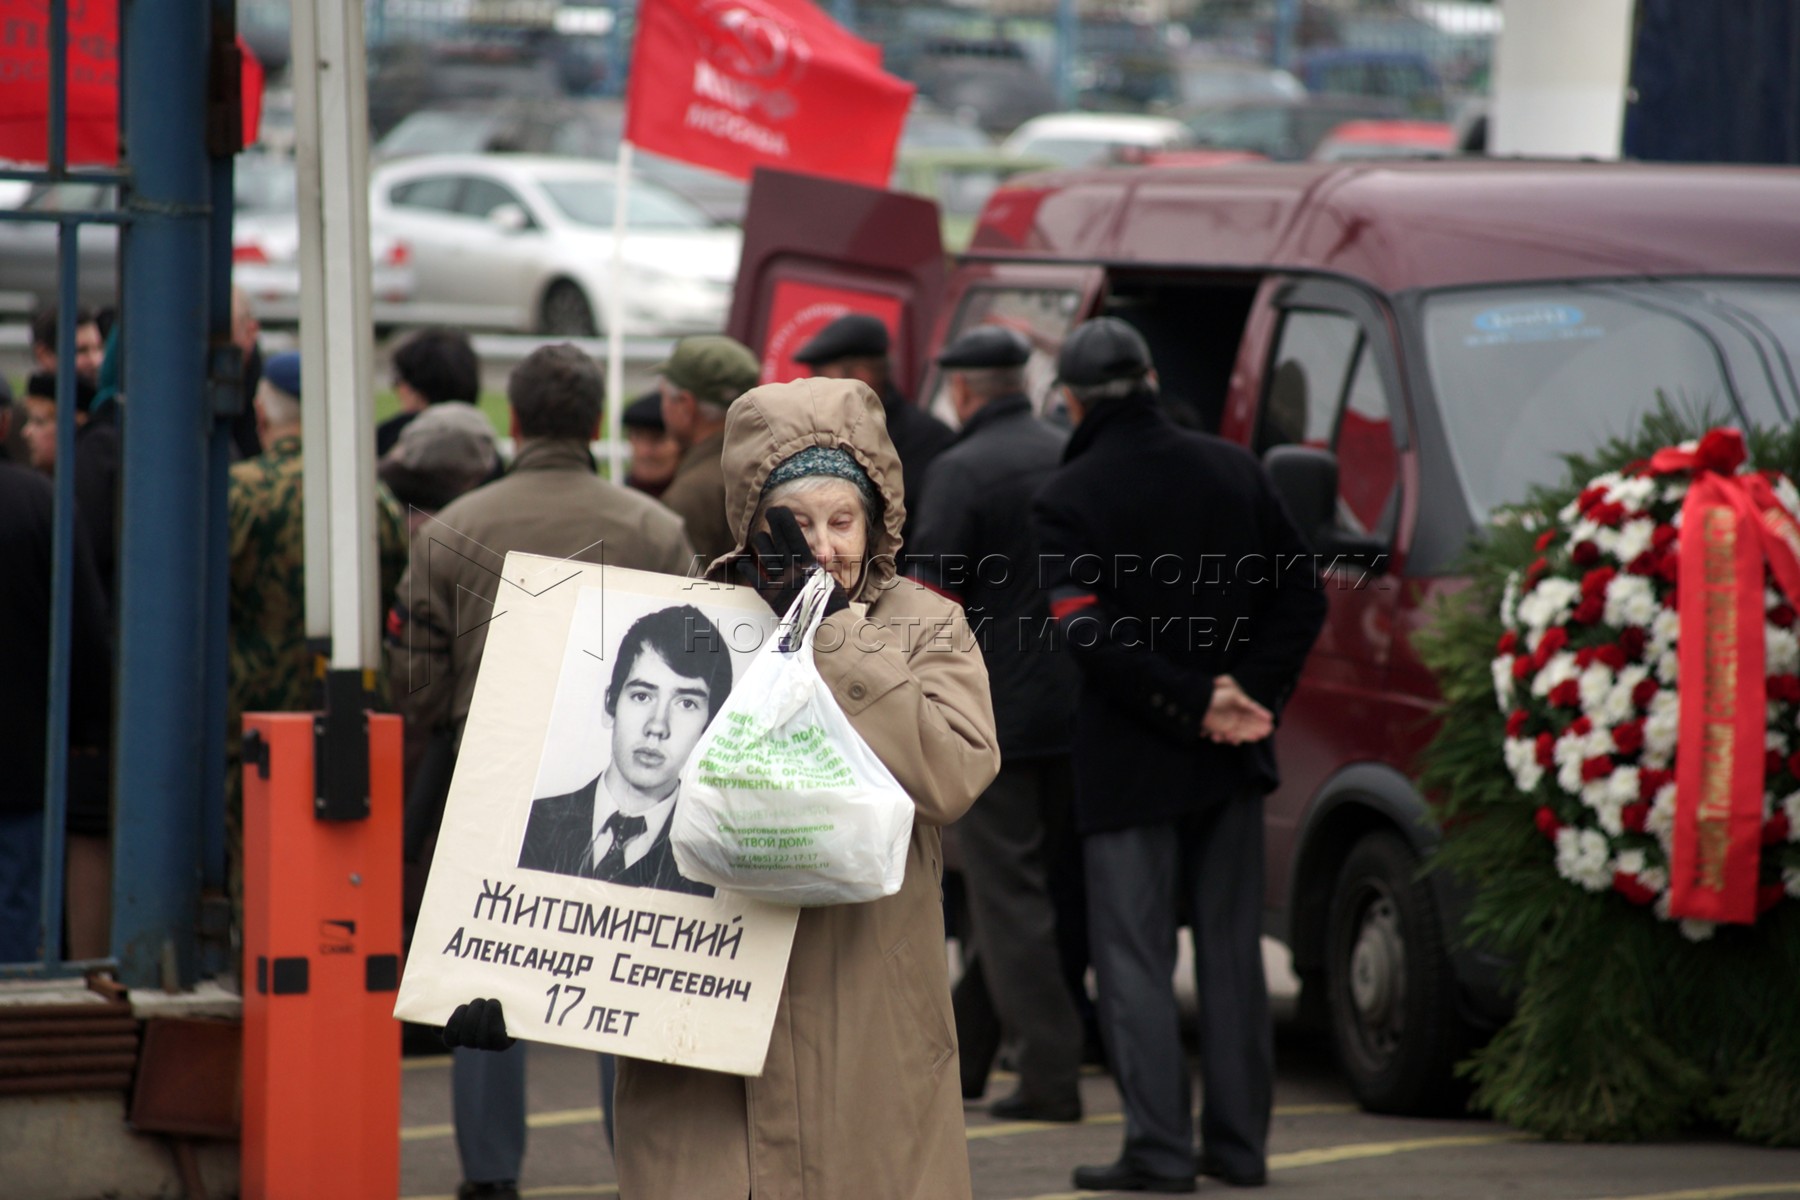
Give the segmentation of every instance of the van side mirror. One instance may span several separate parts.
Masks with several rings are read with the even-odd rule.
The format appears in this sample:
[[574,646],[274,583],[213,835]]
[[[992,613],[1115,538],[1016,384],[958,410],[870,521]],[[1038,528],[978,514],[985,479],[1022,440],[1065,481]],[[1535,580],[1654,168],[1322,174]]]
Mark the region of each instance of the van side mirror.
[[1338,485],[1339,471],[1336,456],[1326,449],[1297,445],[1283,445],[1270,448],[1262,459],[1276,491],[1302,533],[1325,562],[1351,562],[1378,574],[1386,570],[1389,547],[1383,538],[1343,529],[1337,522]]

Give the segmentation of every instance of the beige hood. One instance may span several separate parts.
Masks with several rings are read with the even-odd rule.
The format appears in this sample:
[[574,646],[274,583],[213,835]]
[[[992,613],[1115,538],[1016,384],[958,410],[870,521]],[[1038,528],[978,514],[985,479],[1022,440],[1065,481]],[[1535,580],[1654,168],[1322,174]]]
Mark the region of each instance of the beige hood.
[[722,462],[726,486],[726,511],[737,554],[743,551],[766,479],[778,464],[808,446],[839,447],[851,453],[868,475],[884,502],[883,522],[856,598],[867,598],[894,579],[905,513],[901,464],[886,428],[883,407],[875,393],[860,381],[810,378],[787,383],[762,385],[746,393],[730,406],[726,421]]

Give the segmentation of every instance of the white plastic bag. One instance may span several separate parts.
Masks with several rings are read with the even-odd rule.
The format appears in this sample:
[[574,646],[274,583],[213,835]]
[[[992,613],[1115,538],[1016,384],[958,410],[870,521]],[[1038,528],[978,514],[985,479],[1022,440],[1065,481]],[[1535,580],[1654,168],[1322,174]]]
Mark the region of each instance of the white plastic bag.
[[671,845],[678,868],[689,878],[774,903],[805,907],[860,902],[896,893],[902,883],[914,812],[911,798],[854,729],[813,664],[813,640],[833,584],[826,571],[817,570],[767,646],[760,650],[687,760],[671,825]]

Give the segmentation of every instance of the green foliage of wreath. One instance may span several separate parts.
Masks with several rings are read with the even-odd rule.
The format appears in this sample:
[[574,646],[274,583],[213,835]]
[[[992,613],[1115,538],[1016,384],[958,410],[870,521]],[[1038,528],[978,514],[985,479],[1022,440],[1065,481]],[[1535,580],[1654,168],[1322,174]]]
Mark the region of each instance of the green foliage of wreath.
[[[1585,893],[1557,875],[1552,851],[1534,823],[1535,802],[1518,791],[1501,755],[1506,716],[1496,709],[1490,663],[1502,627],[1499,614],[1506,578],[1533,561],[1536,530],[1503,514],[1466,560],[1470,588],[1444,603],[1417,644],[1443,691],[1442,723],[1424,759],[1423,780],[1445,835],[1434,864],[1475,885],[1465,936],[1509,959],[1517,1004],[1511,1021],[1461,1068],[1475,1081],[1473,1103],[1512,1125],[1554,1139],[1622,1141],[1661,1138],[1704,1127],[1771,1145],[1800,1145],[1800,904],[1779,904],[1752,927],[1725,927],[1698,944],[1615,892]],[[1714,422],[1664,403],[1629,437],[1613,440],[1591,455],[1568,457],[1568,478],[1560,487],[1537,490],[1515,513],[1553,514],[1576,497],[1585,481],[1700,434]],[[1800,478],[1800,427],[1747,433],[1752,464]]]

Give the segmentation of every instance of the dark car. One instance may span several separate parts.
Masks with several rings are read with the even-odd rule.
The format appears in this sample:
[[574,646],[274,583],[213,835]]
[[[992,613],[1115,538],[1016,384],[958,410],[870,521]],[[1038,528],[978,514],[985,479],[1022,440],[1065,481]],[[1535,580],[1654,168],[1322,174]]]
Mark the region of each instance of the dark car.
[[1025,120],[1059,107],[1050,80],[1033,64],[1020,43],[1007,37],[969,38],[939,37],[926,38],[908,58],[910,76],[921,94],[942,110],[971,120],[984,131],[995,136],[1004,135]]
[[1705,400],[1744,424],[1773,427],[1800,417],[1800,383],[1779,365],[1800,360],[1800,241],[1792,237],[1800,170],[1470,159],[1369,164],[1241,164],[1228,169],[1110,168],[1015,177],[992,194],[968,251],[943,281],[932,208],[909,197],[851,196],[787,175],[753,200],[729,332],[755,347],[766,345],[772,295],[806,285],[886,298],[898,307],[897,374],[936,407],[946,386],[929,365],[937,347],[978,323],[1002,323],[1030,337],[1033,400],[1045,403],[1062,339],[1077,321],[1105,312],[1130,321],[1150,343],[1165,399],[1194,423],[1270,458],[1278,486],[1326,565],[1330,611],[1276,739],[1281,786],[1267,798],[1265,929],[1288,946],[1302,984],[1301,1009],[1326,1022],[1356,1097],[1375,1111],[1432,1112],[1461,1106],[1453,1064],[1509,1014],[1501,961],[1463,937],[1466,884],[1441,872],[1421,873],[1439,837],[1417,780],[1439,694],[1413,640],[1463,584],[1461,554],[1499,507],[1524,501],[1534,485],[1561,479],[1564,457],[1636,428],[1663,396]]
[[1276,161],[1292,161],[1307,158],[1334,128],[1353,120],[1395,119],[1406,115],[1400,102],[1366,96],[1328,95],[1241,100],[1184,109],[1174,114],[1186,124],[1196,144],[1211,148],[1252,152]]

